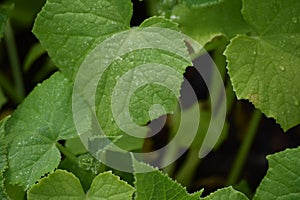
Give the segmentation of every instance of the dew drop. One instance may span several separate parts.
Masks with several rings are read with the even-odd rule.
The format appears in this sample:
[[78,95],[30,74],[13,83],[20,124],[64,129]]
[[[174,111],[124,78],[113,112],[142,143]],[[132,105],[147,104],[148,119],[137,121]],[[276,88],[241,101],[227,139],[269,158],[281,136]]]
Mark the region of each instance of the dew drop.
[[281,71],[285,71],[285,67],[283,66],[279,66],[279,68]]
[[293,23],[297,23],[298,21],[297,17],[293,17],[292,20]]
[[293,98],[295,106],[299,106],[299,102],[297,98],[294,96]]
[[175,15],[171,15],[170,18],[170,19],[174,20],[178,19],[179,21],[180,17]]

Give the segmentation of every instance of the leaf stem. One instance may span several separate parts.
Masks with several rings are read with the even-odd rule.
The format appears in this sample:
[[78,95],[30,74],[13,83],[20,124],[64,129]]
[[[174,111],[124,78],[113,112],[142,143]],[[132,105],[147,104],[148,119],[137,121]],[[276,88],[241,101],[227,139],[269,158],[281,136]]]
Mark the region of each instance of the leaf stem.
[[262,116],[261,112],[259,110],[255,110],[252,117],[250,124],[245,137],[240,147],[239,152],[234,163],[227,182],[227,185],[231,185],[235,184],[239,176],[244,165],[248,154],[253,142],[258,127],[261,120]]
[[15,94],[15,90],[14,88],[7,78],[2,74],[0,72],[0,85],[1,85],[3,90],[8,97],[15,103],[17,104],[21,103],[23,98],[21,97],[16,93]]
[[16,90],[15,90],[19,97],[20,97],[23,99],[25,96],[25,91],[22,77],[20,64],[19,61],[19,57],[17,51],[16,44],[14,38],[13,31],[9,20],[7,23],[7,25],[5,31],[5,42],[6,40],[8,54],[12,70],[13,77],[14,79],[14,83]]
[[68,149],[59,143],[56,143],[56,147],[72,162],[78,164],[78,160],[76,156]]
[[175,179],[183,185],[188,187],[190,184],[197,168],[201,161],[202,160],[198,158],[199,149],[197,148],[190,148],[188,152],[187,158],[182,167],[180,168],[175,177]]

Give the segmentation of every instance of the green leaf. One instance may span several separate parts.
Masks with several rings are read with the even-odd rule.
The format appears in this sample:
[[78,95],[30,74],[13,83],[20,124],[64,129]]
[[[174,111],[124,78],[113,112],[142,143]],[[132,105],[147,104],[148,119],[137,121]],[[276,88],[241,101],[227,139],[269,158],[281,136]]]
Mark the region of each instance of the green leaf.
[[5,130],[4,131],[4,126],[7,120],[7,118],[6,118],[0,121],[0,198],[1,200],[5,200],[8,199],[7,195],[5,191],[4,184],[4,178],[3,174],[7,168],[8,167],[7,158],[7,152],[6,148],[7,148],[4,138]]
[[101,199],[118,200],[120,199],[125,200],[131,200],[134,190],[130,185],[121,180],[110,172],[106,172],[99,175],[94,179],[91,185],[89,192],[85,194],[77,177],[71,173],[62,170],[58,170],[51,174],[47,177],[42,179],[39,183],[32,187],[28,192],[28,200],[66,200],[70,199],[75,200],[80,200],[84,199],[95,200]]
[[[98,86],[96,95],[97,115],[102,128],[105,133],[112,136],[121,134],[123,136],[117,143],[122,149],[133,149],[141,146],[142,139],[130,137],[121,130],[125,130],[132,133],[135,132],[137,136],[142,136],[146,134],[148,130],[146,127],[137,127],[137,125],[144,126],[150,121],[164,114],[172,112],[175,108],[183,79],[183,74],[187,66],[192,64],[187,54],[187,49],[183,41],[183,37],[174,30],[176,26],[168,20],[162,18],[154,17],[145,21],[140,28],[134,29],[124,36],[121,50],[118,49],[121,41],[112,39],[109,43],[110,47],[116,47],[117,49],[111,52],[115,54],[116,59],[104,72]],[[120,84],[122,81],[122,86],[119,90],[120,96],[114,96],[116,90],[116,84]],[[125,49],[132,49],[132,51],[123,55],[116,55]],[[129,112],[133,119],[134,124],[129,119],[126,108],[128,108]],[[164,109],[156,108],[152,106],[157,104],[161,105]],[[134,88],[143,82],[148,83],[138,88]],[[117,119],[114,118],[113,109],[118,117]],[[117,100],[112,104],[113,96]],[[159,27],[168,28],[169,32]],[[153,29],[147,29],[148,26],[153,27]],[[159,76],[156,74],[159,70]]]
[[69,199],[76,200],[81,200],[85,198],[85,194],[80,183],[79,179],[71,173],[61,170],[56,170],[55,172],[51,174],[47,177],[40,180],[38,184],[35,185],[28,191],[27,196],[28,200],[42,200],[47,199],[47,200],[51,199],[60,200],[65,200]]
[[91,187],[87,195],[88,199],[93,200],[103,199],[118,200],[120,199],[125,200],[132,200],[132,196],[135,190],[134,188],[123,181],[117,176],[113,175],[112,173],[108,171],[101,174],[96,177],[93,181],[91,185]]
[[300,63],[300,35],[300,19],[299,15],[300,11],[300,1],[296,0],[288,0],[284,1],[278,0],[265,0],[267,1],[254,0],[244,1],[243,10],[244,18],[252,27],[257,32],[258,36],[253,36],[239,35],[232,40],[225,53],[228,60],[228,69],[234,89],[239,99],[247,99],[269,117],[274,117],[284,130],[286,130],[300,123],[300,95],[299,91],[300,85],[300,71],[299,67]]
[[174,7],[172,12],[171,19],[174,19],[175,22],[179,23],[179,26],[182,31],[196,40],[203,46],[217,36],[223,35],[230,39],[239,33],[244,33],[249,32],[249,27],[245,22],[240,11],[242,6],[241,0],[223,0],[225,1],[206,7],[198,7],[190,8],[184,4],[180,4]]
[[[90,0],[83,3],[82,1],[63,2],[56,0],[49,0],[46,4],[36,20],[33,31],[47,50],[56,65],[68,76],[74,77],[79,67],[88,54],[91,55],[91,51],[97,46],[112,35],[130,28],[130,19],[132,12],[132,6],[130,0],[116,0],[110,1],[106,0],[95,2]],[[149,31],[142,32],[141,29],[149,26],[174,29],[175,25],[168,21],[162,18],[153,18],[148,20],[136,31],[128,32],[127,42],[121,45],[121,41],[117,41],[111,42],[110,47],[107,47],[105,54],[133,47],[133,52],[125,55],[114,57],[121,59],[115,61],[104,73],[101,78],[96,96],[97,114],[101,127],[106,134],[110,136],[115,136],[122,135],[123,137],[117,141],[117,145],[124,149],[136,149],[142,146],[143,140],[135,138],[123,133],[113,118],[111,108],[111,95],[118,78],[128,71],[139,65],[150,63],[157,63],[171,66],[178,72],[183,74],[186,67],[192,63],[187,58],[187,50],[182,38],[176,37],[166,38],[166,33],[154,33],[154,35]],[[175,96],[170,96],[170,91],[164,88],[154,85],[141,88],[134,95],[131,105],[131,112],[134,117],[134,121],[141,125],[145,125],[150,120],[158,117],[163,114],[171,112],[175,107],[176,103],[176,99],[179,95],[180,85],[183,76],[176,76],[177,79],[174,87],[177,91]],[[164,50],[144,49],[134,52],[134,45],[139,46],[149,46],[147,40],[152,35],[152,40],[158,41],[162,40],[160,47]],[[166,111],[159,110],[154,112],[150,118],[147,110],[152,103],[161,103],[165,106]],[[141,96],[145,97],[145,105],[140,105],[137,100]],[[186,57],[182,58],[175,55],[176,51],[180,53],[185,52]],[[145,128],[138,133],[141,136],[145,135],[149,129]],[[174,53],[166,52],[174,42]],[[127,84],[135,84],[136,80],[130,80]],[[162,79],[167,78],[167,74],[162,74]],[[158,95],[158,97],[152,100],[153,95]],[[119,106],[122,106],[121,101]]]
[[32,185],[43,175],[54,170],[58,165],[60,161],[60,153],[56,146],[56,141],[75,137],[77,136],[71,110],[71,97],[72,87],[68,80],[60,73],[56,73],[47,80],[36,87],[12,115],[6,124],[6,139],[9,144],[9,150],[8,159],[9,163],[8,178],[11,183],[20,185],[27,189]]
[[12,185],[7,182],[7,180],[5,180],[5,185],[4,183],[5,189],[6,194],[7,192],[8,200],[26,200],[25,195],[26,197],[26,193],[20,186],[14,185]]
[[300,199],[300,170],[299,172],[300,164],[299,156],[300,154],[300,147],[299,147],[295,149],[288,149],[286,150],[267,157],[269,164],[269,168],[266,175],[262,181],[257,189],[256,193],[253,200],[266,199]]
[[54,63],[64,72],[66,76],[73,78],[75,75],[81,63],[89,52],[104,40],[113,34],[131,28],[129,26],[132,13],[132,6],[130,0],[103,0],[99,1],[89,0],[84,1],[78,0],[72,1],[48,0],[36,19],[34,26],[33,31],[42,44],[47,50]]
[[93,180],[96,176],[92,171],[85,170],[79,167],[78,164],[78,163],[73,162],[68,159],[64,159],[60,164],[58,168],[61,169],[65,170],[74,174],[80,181],[82,186],[85,191],[88,191]]
[[206,197],[200,199],[207,200],[240,200],[248,200],[248,198],[242,193],[235,190],[230,186],[230,187],[220,189]]
[[148,165],[134,160],[133,164],[135,171],[151,171],[144,173],[134,173],[135,177],[136,196],[135,199],[138,200],[143,200],[147,199],[156,200],[168,200],[172,199],[185,200],[194,200],[198,199],[202,193],[202,191],[197,192],[193,194],[188,194],[185,188],[183,187],[175,181],[174,181],[160,171]]

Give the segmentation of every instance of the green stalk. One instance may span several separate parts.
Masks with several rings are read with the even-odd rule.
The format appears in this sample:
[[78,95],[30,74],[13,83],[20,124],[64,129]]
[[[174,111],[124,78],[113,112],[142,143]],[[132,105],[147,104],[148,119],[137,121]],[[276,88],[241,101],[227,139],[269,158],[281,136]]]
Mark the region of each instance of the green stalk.
[[14,38],[13,31],[10,22],[8,21],[5,31],[5,39],[7,46],[8,54],[12,70],[13,77],[16,90],[15,90],[19,97],[20,97],[23,99],[25,96],[25,91],[22,77],[20,64],[15,41]]
[[70,151],[62,145],[60,143],[56,143],[56,147],[72,162],[76,164],[78,164],[78,160],[76,156]]
[[0,85],[1,85],[3,90],[8,97],[15,103],[18,104],[22,102],[23,98],[21,97],[16,93],[15,94],[15,90],[14,88],[6,77],[0,73]]
[[[169,160],[174,160],[174,159],[177,155],[179,149],[177,145],[172,143],[170,144],[169,144],[167,148],[162,160],[162,165],[165,166],[168,162],[169,164]],[[172,175],[175,169],[175,162],[171,162],[167,167],[163,168],[163,171],[169,175],[170,176]]]
[[239,152],[236,159],[234,163],[227,182],[227,185],[231,185],[235,184],[239,176],[244,165],[248,154],[253,142],[258,127],[261,120],[262,116],[261,112],[259,110],[255,110],[253,114],[252,118],[245,137],[240,147]]
[[183,185],[188,187],[190,184],[192,180],[196,170],[201,161],[202,160],[198,158],[199,149],[195,148],[190,148],[188,152],[187,158],[183,165],[179,170],[175,177],[175,179]]

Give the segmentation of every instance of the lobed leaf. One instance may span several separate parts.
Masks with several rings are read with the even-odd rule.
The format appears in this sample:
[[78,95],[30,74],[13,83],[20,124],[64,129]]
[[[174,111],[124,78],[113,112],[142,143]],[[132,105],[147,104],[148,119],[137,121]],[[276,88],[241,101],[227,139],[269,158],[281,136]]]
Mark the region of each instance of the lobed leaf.
[[[143,126],[152,120],[164,114],[172,112],[175,108],[183,79],[183,74],[187,66],[192,64],[189,60],[187,53],[187,49],[183,41],[183,37],[175,31],[171,33],[163,30],[177,29],[176,25],[165,19],[160,17],[154,17],[143,22],[139,28],[134,29],[123,38],[122,46],[120,46],[120,41],[111,39],[108,44],[115,50],[110,52],[116,60],[112,62],[104,72],[98,85],[96,96],[97,116],[104,132],[110,135],[119,135],[121,132],[122,138],[116,143],[125,149],[140,147],[143,140],[137,139],[124,134],[125,130],[137,131],[139,136],[145,135],[149,131],[145,127],[137,128],[135,126]],[[122,96],[115,96],[116,102],[112,103],[117,84],[121,85],[122,81],[122,86],[119,94]],[[151,111],[152,106],[158,104],[165,108],[154,110],[149,116],[149,111]],[[117,54],[127,49],[131,49],[130,52],[120,55]],[[134,89],[137,85],[143,83],[148,83],[138,88]],[[129,109],[130,116],[128,116],[126,109]],[[122,122],[123,128],[116,121]],[[129,121],[131,116],[134,121]],[[150,27],[154,29],[146,29]],[[115,116],[119,117],[116,120]]]
[[121,180],[110,172],[105,172],[95,177],[87,194],[85,194],[83,189],[78,178],[71,173],[62,170],[58,170],[51,174],[47,177],[42,179],[39,183],[33,186],[28,192],[27,196],[28,200],[66,200],[70,199],[79,200],[85,199],[94,200],[102,199],[117,200],[121,199],[124,200],[131,200],[134,190],[130,185]]
[[300,95],[299,91],[300,85],[300,71],[299,67],[300,63],[300,28],[299,24],[300,2],[297,0],[289,0],[285,1],[277,0],[269,0],[265,1],[253,0],[248,0],[244,2],[242,11],[245,19],[250,26],[257,32],[258,36],[239,35],[232,40],[225,53],[227,57],[229,74],[236,94],[239,99],[247,99],[269,117],[274,117],[285,131],[300,123]]
[[54,170],[58,165],[60,161],[60,153],[56,146],[57,141],[65,139],[72,138],[77,136],[71,110],[71,95],[72,87],[68,80],[60,73],[56,73],[41,84],[38,85],[15,111],[7,122],[6,125],[6,140],[9,145],[8,160],[9,164],[8,177],[9,181],[14,184],[19,184],[27,189],[32,185],[43,175]]

